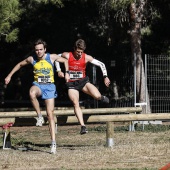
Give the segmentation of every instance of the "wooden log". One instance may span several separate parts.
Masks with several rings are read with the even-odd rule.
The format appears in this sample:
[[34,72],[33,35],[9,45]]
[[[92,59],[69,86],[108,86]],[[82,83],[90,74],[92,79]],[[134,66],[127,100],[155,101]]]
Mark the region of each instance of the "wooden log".
[[[150,114],[130,114],[108,115],[84,115],[84,121],[85,123],[102,122],[106,122],[110,121],[115,122],[134,121],[157,120],[170,120],[170,113],[154,113]],[[74,123],[78,123],[77,117],[75,116],[56,116],[57,121],[55,121],[59,124]],[[4,117],[0,119],[1,125],[6,124],[4,123],[14,122],[15,118],[4,118]]]
[[[97,114],[103,114],[120,113],[130,113],[141,112],[142,110],[142,108],[140,107],[123,107],[121,108],[105,108],[89,109],[82,109],[83,114],[90,114],[88,115]],[[35,111],[22,111],[18,112],[18,111],[16,112],[0,112],[0,118],[13,117],[36,117],[37,115]],[[56,110],[54,111],[54,115],[60,116],[67,115],[75,115],[73,109],[68,109],[70,110]],[[42,111],[42,115],[45,116],[46,116],[46,111]]]
[[5,118],[1,119],[0,117],[0,126],[2,126],[8,123],[15,123],[15,118]]
[[[20,108],[0,108],[0,112],[11,112],[26,111],[34,111],[36,110],[32,107],[24,107]],[[75,108],[71,107],[56,107],[53,109],[58,110],[66,110],[70,109],[70,110]],[[45,110],[45,107],[41,107],[41,110]],[[83,109],[85,108],[81,106],[82,110]]]
[[[106,122],[110,121],[115,122],[134,121],[137,120],[135,121],[154,120],[165,120],[169,119],[170,121],[170,113],[154,113],[150,114],[132,114],[110,115],[84,115],[84,119],[85,123],[102,122]],[[57,119],[57,123],[59,124],[72,123],[76,123],[78,122],[76,117],[74,116],[58,116]]]

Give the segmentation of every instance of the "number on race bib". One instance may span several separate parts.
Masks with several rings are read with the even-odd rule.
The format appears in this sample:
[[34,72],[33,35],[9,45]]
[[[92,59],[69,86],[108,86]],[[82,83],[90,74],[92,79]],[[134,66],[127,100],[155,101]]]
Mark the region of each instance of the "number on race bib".
[[79,79],[83,78],[83,72],[77,71],[70,71],[70,79]]
[[51,81],[50,76],[39,76],[38,79],[38,83],[51,83]]

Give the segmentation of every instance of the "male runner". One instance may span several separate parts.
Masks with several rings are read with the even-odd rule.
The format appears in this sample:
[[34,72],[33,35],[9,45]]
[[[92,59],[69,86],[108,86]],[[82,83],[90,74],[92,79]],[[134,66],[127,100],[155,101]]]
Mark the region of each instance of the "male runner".
[[[17,64],[8,75],[5,79],[5,84],[8,84],[11,80],[11,78],[15,72],[16,72],[22,67],[29,64],[32,64],[33,68],[34,77],[34,81],[31,88],[30,89],[29,93],[32,104],[38,116],[36,126],[40,126],[44,123],[44,119],[42,116],[39,103],[37,97],[41,97],[45,102],[46,109],[49,123],[49,128],[52,142],[51,149],[51,153],[54,154],[56,153],[56,145],[55,128],[55,124],[53,112],[54,112],[54,106],[55,100],[53,99],[57,97],[56,87],[54,83],[54,61],[58,61],[59,62],[64,63],[66,71],[67,69],[68,71],[68,64],[67,60],[55,54],[52,54],[46,53],[46,42],[40,39],[38,39],[35,43],[34,45],[35,55],[30,56]],[[65,77],[66,82],[67,82],[69,77],[67,74]]]
[[66,76],[67,74],[71,77],[70,78],[68,83],[66,83],[68,90],[68,95],[73,104],[74,108],[74,111],[81,125],[81,129],[80,134],[84,134],[88,132],[84,123],[82,111],[79,105],[79,91],[82,91],[87,94],[91,96],[95,99],[97,100],[101,100],[102,102],[109,103],[109,99],[105,96],[101,95],[99,91],[94,85],[90,83],[89,78],[86,74],[86,64],[89,62],[95,65],[100,67],[103,74],[104,84],[108,87],[110,83],[110,81],[107,75],[107,71],[105,65],[105,64],[89,55],[88,55],[83,51],[86,49],[86,45],[84,40],[80,39],[78,39],[75,43],[73,52],[65,52],[61,54],[60,55],[68,60],[69,70],[66,71]]

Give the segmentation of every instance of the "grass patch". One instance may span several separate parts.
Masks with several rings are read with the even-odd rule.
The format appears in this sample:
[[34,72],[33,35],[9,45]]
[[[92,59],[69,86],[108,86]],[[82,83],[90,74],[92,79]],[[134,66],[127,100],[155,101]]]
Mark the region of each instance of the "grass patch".
[[[141,124],[137,127],[135,132],[130,132],[128,129],[128,125],[120,125],[114,127],[115,134],[113,134],[114,142],[114,146],[111,148],[106,147],[106,124],[97,124],[93,125],[87,124],[87,126],[89,133],[84,135],[80,135],[80,125],[58,126],[58,133],[56,134],[57,144],[57,154],[53,155],[49,154],[51,141],[48,126],[38,127],[11,127],[11,136],[12,146],[19,149],[5,150],[1,149],[0,160],[0,170],[5,168],[11,170],[30,169],[41,170],[49,169],[74,170],[107,170],[157,170],[169,163],[170,157],[170,129],[169,125],[145,125],[144,131]],[[2,141],[2,134],[0,138]]]
[[[139,124],[135,126],[135,131],[151,132],[154,133],[160,132],[164,132],[170,130],[170,125],[154,125],[152,124],[144,125],[144,127],[143,129],[143,125],[139,125]],[[92,128],[87,129],[92,132],[94,131],[99,132],[106,132],[107,128],[106,130],[106,125],[101,125],[103,126],[99,125],[101,126],[96,126]],[[125,126],[120,126],[114,127],[114,131],[117,132],[124,132],[129,131],[129,126],[127,125]]]

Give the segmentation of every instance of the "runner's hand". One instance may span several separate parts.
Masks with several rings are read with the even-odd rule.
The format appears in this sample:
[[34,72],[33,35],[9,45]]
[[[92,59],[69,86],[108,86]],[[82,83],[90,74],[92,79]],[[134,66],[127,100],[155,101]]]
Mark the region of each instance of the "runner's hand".
[[58,72],[58,77],[63,78],[64,78],[64,73],[61,71]]
[[11,78],[12,77],[8,76],[5,78],[5,83],[6,85],[10,82]]
[[105,85],[108,87],[109,87],[110,83],[110,81],[108,77],[105,77],[104,80]]
[[69,74],[67,73],[65,73],[65,78],[66,82],[68,82],[70,78]]

